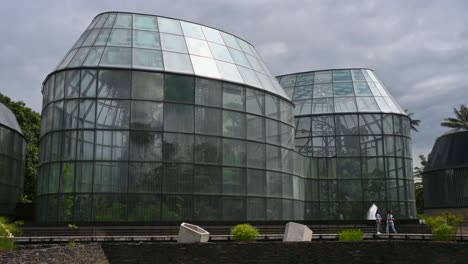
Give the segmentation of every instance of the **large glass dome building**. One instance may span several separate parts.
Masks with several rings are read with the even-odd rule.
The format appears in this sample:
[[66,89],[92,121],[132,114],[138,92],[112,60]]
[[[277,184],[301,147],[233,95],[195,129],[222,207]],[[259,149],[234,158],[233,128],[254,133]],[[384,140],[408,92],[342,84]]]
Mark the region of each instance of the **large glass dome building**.
[[278,80],[295,104],[295,150],[311,159],[311,170],[309,176],[311,190],[305,192],[311,194],[306,204],[306,213],[312,219],[361,219],[370,206],[375,203],[381,210],[392,209],[399,218],[415,218],[415,203],[411,153],[410,120],[371,69],[336,69],[299,73],[279,76]]
[[0,216],[11,216],[15,214],[16,203],[21,201],[23,193],[24,169],[26,150],[26,142],[22,132],[14,114],[4,105],[0,103]]
[[43,82],[43,100],[37,204],[37,221],[44,223],[101,223],[118,222],[318,220],[323,219],[365,219],[368,207],[374,202],[381,208],[393,208],[401,218],[415,218],[411,165],[409,120],[371,70],[363,69],[318,71],[274,77],[251,44],[231,34],[206,26],[167,17],[119,12],[108,12],[97,16],[55,69]]
[[144,222],[190,220],[268,220],[303,219],[304,194],[300,166],[293,166],[301,160],[294,150],[293,104],[251,44],[233,35],[205,26],[180,20],[158,16],[116,12],[98,15],[43,84],[43,101],[40,155],[40,174],[38,178],[37,217],[38,222]]

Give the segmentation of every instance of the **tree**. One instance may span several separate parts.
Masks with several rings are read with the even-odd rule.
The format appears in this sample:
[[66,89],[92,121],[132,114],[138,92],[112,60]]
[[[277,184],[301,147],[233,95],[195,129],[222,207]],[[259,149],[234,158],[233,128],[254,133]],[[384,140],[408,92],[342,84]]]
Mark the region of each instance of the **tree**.
[[455,119],[451,117],[443,119],[447,122],[442,122],[440,125],[444,127],[454,128],[465,129],[463,130],[468,130],[468,108],[464,105],[460,105],[460,109],[454,108]]
[[424,191],[423,186],[422,173],[426,164],[427,164],[427,160],[425,156],[423,155],[419,155],[420,161],[420,166],[418,166],[414,167],[414,171],[413,175],[414,177],[415,191],[416,204],[417,212],[420,214],[422,214],[424,210]]
[[10,109],[14,113],[25,138],[27,144],[24,181],[24,195],[30,198],[35,197],[36,181],[38,170],[39,145],[40,131],[41,118],[40,114],[27,107],[24,102],[20,101],[17,102],[13,101],[7,96],[0,93],[0,102]]
[[405,109],[405,112],[410,120],[410,126],[412,131],[418,132],[417,126],[418,128],[421,121],[422,120],[415,119],[413,118],[414,114],[413,112],[409,112],[409,110],[407,109]]

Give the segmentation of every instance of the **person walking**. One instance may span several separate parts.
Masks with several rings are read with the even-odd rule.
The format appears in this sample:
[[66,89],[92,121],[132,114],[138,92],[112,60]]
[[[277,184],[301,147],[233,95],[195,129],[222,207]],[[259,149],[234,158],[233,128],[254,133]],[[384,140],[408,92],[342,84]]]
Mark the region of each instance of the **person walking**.
[[397,232],[394,226],[394,220],[395,220],[393,216],[393,212],[392,210],[388,210],[387,217],[386,233],[389,234],[389,229],[391,228],[394,233],[398,233]]
[[380,213],[379,209],[377,209],[375,215],[376,222],[376,226],[377,234],[381,234],[380,230],[382,218]]

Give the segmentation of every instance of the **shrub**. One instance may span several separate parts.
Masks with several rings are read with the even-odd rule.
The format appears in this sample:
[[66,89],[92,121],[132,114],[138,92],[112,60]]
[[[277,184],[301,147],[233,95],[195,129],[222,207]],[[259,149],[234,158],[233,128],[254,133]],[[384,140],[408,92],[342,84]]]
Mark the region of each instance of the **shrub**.
[[338,233],[340,242],[341,241],[359,241],[363,240],[363,234],[362,230],[358,229],[346,229],[344,230],[340,230]]
[[0,252],[7,251],[11,251],[14,249],[15,245],[15,235],[19,234],[21,230],[17,227],[22,224],[21,222],[17,222],[11,223],[5,218],[4,217],[0,217]]
[[240,224],[238,225],[237,225],[231,229],[231,233],[233,236],[234,240],[239,241],[251,241],[256,240],[259,234],[258,229],[254,227],[249,224]]
[[426,224],[430,227],[433,236],[433,240],[442,241],[446,241],[455,240],[456,231],[460,223],[463,222],[463,217],[458,216],[448,212],[444,212],[444,213],[438,216],[426,217],[422,216],[422,218]]
[[[79,227],[74,224],[68,224],[68,227],[70,230],[74,230],[79,229],[77,228]],[[68,243],[68,245],[73,247],[73,246],[77,245],[76,244],[74,239],[70,239]]]

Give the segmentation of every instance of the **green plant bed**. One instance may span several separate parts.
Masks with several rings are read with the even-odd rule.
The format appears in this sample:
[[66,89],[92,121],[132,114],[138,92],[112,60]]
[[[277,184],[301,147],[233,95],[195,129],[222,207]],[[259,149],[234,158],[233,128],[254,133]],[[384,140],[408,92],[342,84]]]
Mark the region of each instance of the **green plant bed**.
[[339,239],[341,241],[362,241],[363,239],[363,231],[359,229],[346,229],[338,231]]
[[238,225],[237,225],[231,229],[231,234],[233,235],[233,239],[236,241],[252,241],[256,240],[259,234],[258,229],[254,227],[249,224],[240,224]]

